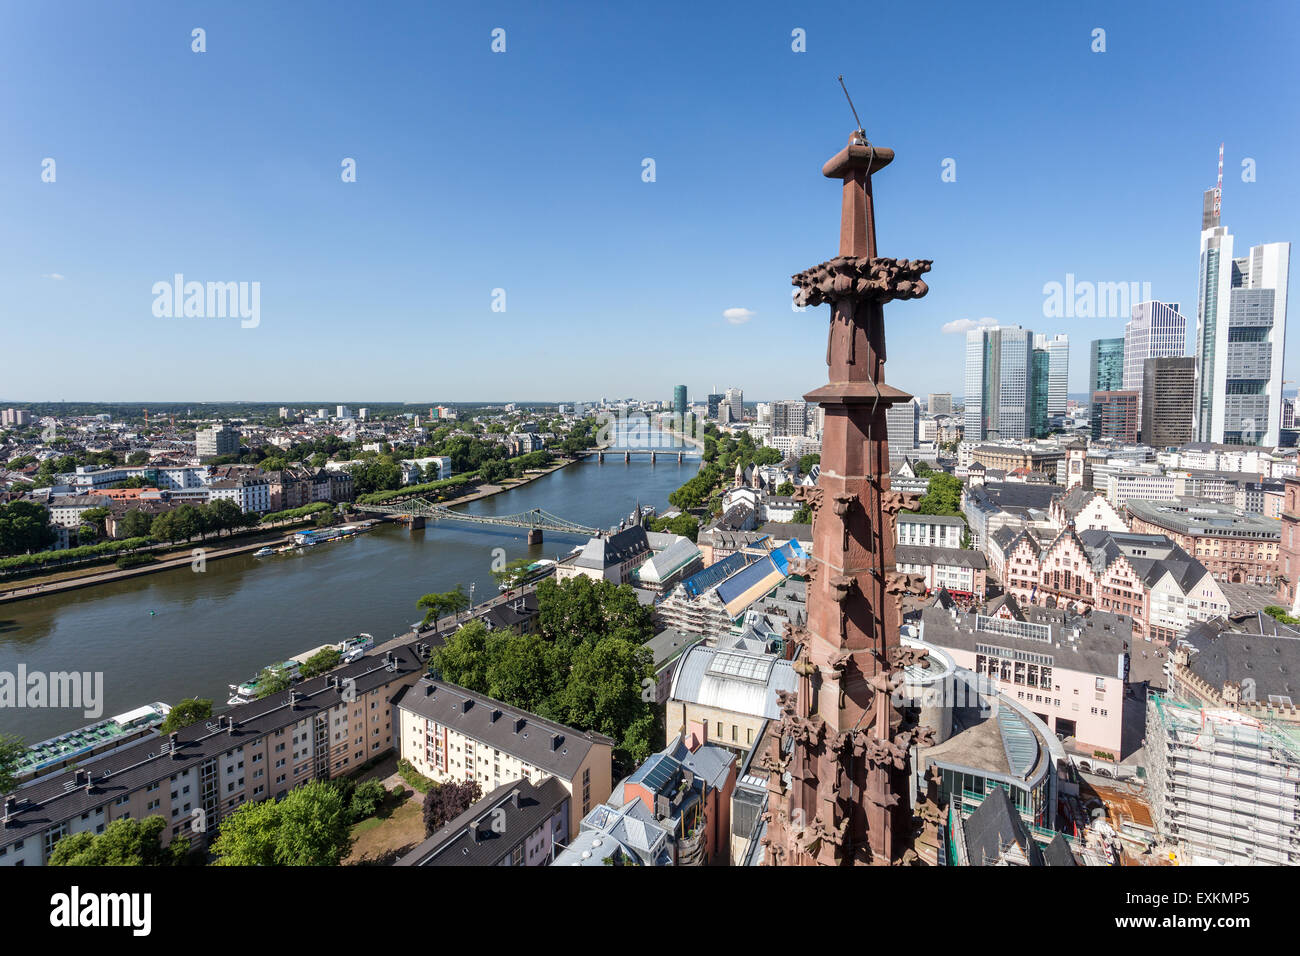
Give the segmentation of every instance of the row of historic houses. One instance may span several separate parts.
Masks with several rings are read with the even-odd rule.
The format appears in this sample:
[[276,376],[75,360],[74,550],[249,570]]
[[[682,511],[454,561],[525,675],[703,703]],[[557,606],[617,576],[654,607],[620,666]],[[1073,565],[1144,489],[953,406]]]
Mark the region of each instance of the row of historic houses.
[[1132,619],[1134,636],[1169,645],[1192,624],[1227,613],[1228,600],[1212,574],[1167,538],[1095,529],[1081,532],[1066,526],[1045,548],[1027,531],[1016,532],[1003,550],[1002,585],[1020,604],[1063,607],[1078,611],[1098,609],[1124,615]]

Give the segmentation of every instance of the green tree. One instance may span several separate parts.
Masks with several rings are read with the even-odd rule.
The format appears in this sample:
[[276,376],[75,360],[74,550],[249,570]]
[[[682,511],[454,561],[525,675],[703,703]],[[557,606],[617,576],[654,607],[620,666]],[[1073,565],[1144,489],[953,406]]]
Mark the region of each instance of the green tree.
[[305,680],[325,673],[338,665],[342,656],[339,650],[333,647],[326,647],[309,657],[301,666],[301,674]]
[[50,866],[146,866],[177,865],[184,862],[191,849],[187,839],[175,838],[165,849],[160,843],[168,825],[163,816],[153,815],[141,820],[124,817],[109,823],[101,834],[96,834],[86,831],[60,839],[55,845],[49,859]]
[[19,500],[0,506],[0,554],[21,554],[45,550],[56,539],[56,534],[50,524],[50,514],[47,508],[35,502]]
[[570,670],[561,695],[564,723],[587,730],[595,730],[614,739],[632,762],[639,763],[649,757],[654,748],[649,735],[655,722],[641,720],[646,714],[646,702],[641,697],[642,686],[653,686],[653,665],[651,652],[640,644],[614,637],[606,637],[593,644],[585,644],[575,649]]
[[289,792],[283,800],[246,804],[226,818],[212,847],[216,865],[232,866],[330,866],[339,864],[350,846],[350,819],[349,808],[338,788],[325,781],[312,781]]
[[126,465],[136,467],[147,465],[150,460],[150,456],[148,452],[143,450],[131,453],[127,458]]
[[530,558],[525,557],[509,562],[502,570],[492,570],[491,575],[498,585],[506,585],[513,588],[515,582],[533,563]]
[[462,586],[458,584],[454,590],[446,592],[434,592],[424,595],[417,600],[417,607],[423,608],[427,611],[421,625],[427,625],[445,616],[455,614],[465,610],[469,607],[469,598],[465,593]]
[[480,476],[484,483],[496,485],[509,476],[509,470],[506,464],[498,460],[487,460],[479,468]]
[[124,538],[145,537],[150,535],[154,517],[138,509],[128,510],[117,524],[118,536]]
[[776,491],[777,495],[784,496],[792,496],[794,493],[795,487],[793,483],[789,481],[786,481],[779,485]]
[[18,736],[0,733],[0,795],[6,794],[12,791],[16,785],[15,776],[18,764],[25,754],[27,749],[24,740]]
[[539,607],[538,627],[547,638],[561,647],[571,648],[588,641],[594,642],[605,636],[616,637],[638,644],[650,639],[654,634],[651,609],[640,604],[632,587],[626,584],[616,585],[607,580],[595,581],[585,576],[578,576],[561,583],[552,578],[544,579],[537,588]]
[[800,457],[798,465],[801,474],[808,474],[814,464],[820,464],[820,453],[810,453]]
[[292,682],[287,669],[275,669],[268,667],[263,669],[257,680],[257,698],[261,699],[273,694],[281,692],[289,688]]
[[959,478],[942,472],[933,472],[930,476],[926,493],[920,499],[916,513],[930,515],[962,516],[961,505],[961,495],[963,484]]
[[202,720],[208,719],[212,714],[212,699],[187,698],[181,701],[173,707],[159,727],[159,732],[165,735]]

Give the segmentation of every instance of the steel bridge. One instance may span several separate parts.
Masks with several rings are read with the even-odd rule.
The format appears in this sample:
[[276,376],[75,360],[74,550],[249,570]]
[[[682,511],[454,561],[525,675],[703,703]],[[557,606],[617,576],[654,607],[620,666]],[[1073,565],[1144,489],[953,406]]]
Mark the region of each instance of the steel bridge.
[[409,517],[419,520],[422,525],[424,519],[453,520],[471,524],[490,525],[522,528],[528,530],[528,543],[540,543],[543,531],[594,536],[601,534],[601,529],[582,525],[554,515],[540,509],[506,515],[473,515],[454,510],[444,505],[433,503],[424,498],[416,497],[393,504],[378,504],[354,505],[356,510],[365,512]]

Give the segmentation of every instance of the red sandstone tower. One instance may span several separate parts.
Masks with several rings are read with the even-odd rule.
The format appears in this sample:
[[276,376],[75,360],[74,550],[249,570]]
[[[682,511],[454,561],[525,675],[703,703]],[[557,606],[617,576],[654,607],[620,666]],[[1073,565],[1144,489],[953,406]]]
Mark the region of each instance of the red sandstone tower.
[[883,305],[891,300],[917,298],[929,291],[922,277],[931,261],[878,258],[871,176],[894,160],[893,150],[871,146],[860,128],[845,147],[822,167],[824,177],[843,180],[839,256],[794,276],[797,305],[831,304],[827,362],[830,382],[803,397],[826,409],[819,485],[800,489],[813,514],[813,556],[804,569],[809,577],[807,626],[791,633],[799,648],[797,693],[781,695],[782,717],[763,767],[770,773],[765,862],[769,865],[846,865],[899,863],[911,842],[910,784],[906,770],[909,746],[926,738],[927,730],[905,726],[889,698],[901,681],[901,668],[921,655],[899,646],[902,595],[919,592],[916,579],[894,572],[894,516],[916,498],[890,491],[886,410],[912,397],[886,384]]

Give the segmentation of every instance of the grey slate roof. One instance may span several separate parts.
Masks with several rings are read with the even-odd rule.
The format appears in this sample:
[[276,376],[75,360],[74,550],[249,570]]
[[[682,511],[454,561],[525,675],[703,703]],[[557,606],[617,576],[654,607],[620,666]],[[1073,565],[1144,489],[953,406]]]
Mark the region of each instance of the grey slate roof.
[[975,569],[987,569],[987,560],[981,551],[933,546],[900,544],[895,546],[895,560],[897,564],[942,565],[965,567]]
[[1241,682],[1253,679],[1255,700],[1267,703],[1270,695],[1289,697],[1293,704],[1300,705],[1300,630],[1279,623],[1269,616],[1259,613],[1230,619],[1219,618],[1192,626],[1184,640],[1196,650],[1189,662],[1190,669],[1216,689],[1228,681]]
[[607,537],[593,537],[574,561],[575,566],[601,570],[618,565],[639,555],[651,551],[643,526],[634,525]]
[[1047,866],[1077,866],[1078,864],[1067,842],[1062,834],[1058,833],[1043,851],[1044,861]]
[[1020,846],[1031,866],[1045,866],[1042,852],[1029,834],[1005,790],[995,786],[963,824],[970,864],[974,866],[995,865],[1003,858],[1009,845],[1014,842]]
[[604,735],[585,732],[548,720],[482,694],[425,676],[394,699],[395,706],[441,724],[565,780],[571,780],[593,746],[600,744],[612,747],[614,742]]
[[558,812],[565,808],[570,799],[568,792],[557,777],[547,777],[537,786],[525,779],[506,783],[478,801],[398,861],[397,866],[492,866],[501,864],[517,845]]

